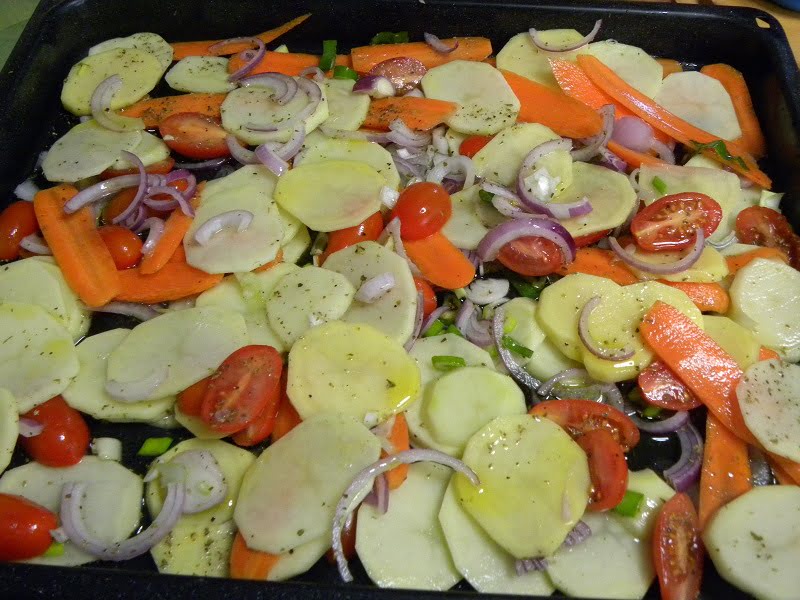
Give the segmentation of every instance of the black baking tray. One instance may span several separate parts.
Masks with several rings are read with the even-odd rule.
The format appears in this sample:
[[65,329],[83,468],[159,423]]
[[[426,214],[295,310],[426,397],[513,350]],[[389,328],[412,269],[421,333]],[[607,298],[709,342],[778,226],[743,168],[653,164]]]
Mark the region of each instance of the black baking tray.
[[[643,3],[501,1],[373,0],[299,0],[269,3],[257,0],[42,0],[0,75],[0,209],[12,201],[12,189],[33,172],[37,155],[76,121],[62,110],[59,99],[62,80],[90,46],[105,39],[153,30],[171,41],[224,38],[257,33],[309,11],[314,17],[282,39],[294,51],[319,52],[322,39],[338,39],[341,49],[367,44],[375,32],[408,30],[412,39],[420,39],[425,30],[441,36],[482,35],[490,37],[497,51],[509,37],[532,26],[539,28],[573,27],[587,32],[598,17],[605,20],[600,38],[638,45],[655,56],[675,58],[690,66],[725,61],[745,73],[770,148],[770,159],[763,165],[774,180],[774,189],[786,192],[782,208],[795,228],[800,230],[800,73],[781,26],[772,15],[752,9]],[[356,584],[340,585],[335,568],[323,561],[292,582],[270,583],[159,575],[148,555],[123,564],[103,563],[77,568],[55,568],[18,564],[0,564],[0,598],[42,597],[119,598],[211,598],[218,597],[329,600],[476,598],[465,583],[445,594],[372,588],[359,564],[354,565]],[[134,453],[144,439],[163,431],[146,426],[91,423],[94,435],[110,435],[124,439],[126,465],[143,474],[148,464]],[[651,467],[660,472],[677,460],[675,439],[646,437],[629,457],[632,469]],[[708,561],[702,598],[734,600],[748,597],[722,581]],[[136,322],[99,314],[93,322],[92,334],[114,326],[133,326]],[[658,588],[654,584],[647,597],[658,598]]]

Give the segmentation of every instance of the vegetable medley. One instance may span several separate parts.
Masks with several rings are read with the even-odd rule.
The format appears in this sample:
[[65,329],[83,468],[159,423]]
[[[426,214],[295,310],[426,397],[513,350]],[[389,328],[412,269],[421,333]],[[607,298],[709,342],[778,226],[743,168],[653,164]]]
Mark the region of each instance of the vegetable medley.
[[[791,598],[800,588],[800,273],[800,240],[781,213],[769,176],[758,167],[767,150],[744,78],[728,64],[691,69],[625,44],[570,29],[524,31],[496,53],[483,36],[410,41],[406,33],[384,32],[348,52],[333,40],[323,40],[321,56],[266,47],[310,17],[305,15],[255,37],[170,44],[153,32],[99,43],[68,72],[60,98],[76,123],[46,151],[0,222],[0,470],[0,560],[62,565],[126,560],[149,552],[160,572],[275,581],[301,575],[325,555],[347,583],[356,557],[375,585],[445,591],[463,580],[479,592],[639,599],[657,579],[663,599],[693,599],[699,594],[705,552],[726,581],[760,598]],[[121,464],[123,439],[93,438],[86,419],[158,425],[165,433],[147,440],[137,452],[153,459],[146,474]],[[629,470],[626,457],[644,438],[678,440],[681,457],[665,471]],[[127,315],[136,326],[86,335],[97,311]],[[155,95],[162,79],[176,94]]]

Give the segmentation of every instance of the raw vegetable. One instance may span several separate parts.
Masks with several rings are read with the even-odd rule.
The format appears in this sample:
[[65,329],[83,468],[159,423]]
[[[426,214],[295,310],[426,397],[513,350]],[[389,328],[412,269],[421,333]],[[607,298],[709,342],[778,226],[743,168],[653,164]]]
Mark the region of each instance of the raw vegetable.
[[679,493],[666,502],[658,516],[653,535],[653,556],[662,596],[666,600],[676,600],[698,597],[703,567],[703,550],[697,523],[697,515],[690,499],[686,494]]
[[148,129],[157,127],[163,120],[173,115],[187,112],[198,113],[208,117],[219,119],[221,115],[220,110],[222,104],[228,94],[190,93],[173,96],[165,96],[157,98],[149,98],[130,105],[121,111],[121,115],[141,118]]
[[153,457],[159,456],[163,454],[168,450],[174,440],[169,437],[159,437],[157,438],[147,438],[142,444],[137,453],[138,456]]
[[248,579],[274,581],[282,581],[306,572],[315,564],[326,551],[329,541],[322,537],[297,547],[288,552],[280,554],[271,554],[254,550],[247,548],[242,535],[237,532],[230,553],[230,577],[238,579]]
[[19,419],[16,401],[10,393],[4,389],[0,389],[0,472],[4,471],[10,464],[19,435]]
[[152,275],[164,268],[171,260],[182,243],[185,236],[192,224],[193,218],[184,214],[182,210],[173,210],[164,223],[164,231],[152,251],[144,256],[139,266],[139,272],[143,275]]
[[452,211],[450,195],[441,184],[430,182],[419,182],[407,186],[401,193],[392,211],[388,217],[389,221],[396,218],[400,221],[400,233],[403,240],[419,240],[427,237],[441,230],[444,225],[450,218]]
[[614,510],[609,514],[626,528],[632,536],[641,540],[650,538],[657,517],[663,504],[675,494],[674,490],[670,487],[657,475],[650,468],[637,471],[630,471],[628,475],[628,491],[644,495],[636,515],[623,516]]
[[355,81],[351,79],[333,79],[325,80],[326,94],[328,100],[329,116],[323,125],[336,130],[351,131],[357,130],[365,120],[370,107],[370,96],[363,94],[356,94],[352,92]]
[[480,219],[477,212],[477,204],[483,202],[480,198],[480,186],[472,186],[461,191],[451,195],[452,215],[441,231],[456,247],[467,250],[475,250],[483,238],[489,231]]
[[627,163],[628,167],[632,169],[640,168],[644,166],[659,166],[668,164],[653,155],[635,151],[625,147],[613,140],[609,140],[607,147],[609,151]]
[[9,204],[0,214],[0,233],[2,241],[0,245],[0,260],[13,260],[19,257],[21,243],[24,238],[37,232],[38,226],[32,204],[28,201],[19,201]]
[[37,557],[45,553],[51,545],[52,539],[49,532],[57,527],[58,521],[57,516],[45,508],[18,495],[6,494],[0,494],[0,552],[0,560],[7,561],[23,560]]
[[168,69],[173,60],[173,49],[160,35],[148,32],[142,32],[121,38],[112,38],[91,47],[88,52],[90,56],[114,49],[118,49],[133,48],[147,52],[155,56],[158,60],[162,67],[162,73]]
[[400,178],[393,160],[388,151],[376,143],[367,141],[355,140],[321,138],[315,141],[302,151],[302,156],[297,159],[296,164],[307,164],[323,162],[330,160],[345,160],[365,163],[370,166],[383,176],[386,186],[394,190],[400,187]]
[[228,60],[221,57],[199,56],[190,56],[180,60],[166,73],[165,80],[171,88],[181,92],[208,93],[226,93],[233,90],[236,85],[228,80]]
[[420,240],[406,241],[405,250],[409,258],[420,270],[424,278],[432,284],[447,289],[458,289],[469,285],[475,277],[475,267],[440,231]]
[[[540,50],[534,45],[531,36],[527,31],[511,37],[497,54],[497,68],[515,73],[521,76],[555,89],[558,85],[552,73],[549,61],[550,55],[546,52]],[[541,40],[556,47],[563,47],[577,43],[583,38],[582,34],[573,29],[551,29],[537,32]],[[575,52],[559,54],[564,60],[574,60]]]
[[629,285],[639,281],[626,265],[611,251],[594,247],[578,248],[575,260],[561,268],[558,273],[564,276],[577,273],[581,273],[606,278],[620,285]]
[[779,248],[787,255],[789,264],[796,268],[800,265],[800,236],[794,233],[787,219],[776,210],[760,206],[752,206],[741,211],[736,218],[736,234],[742,243]]
[[640,48],[610,40],[593,42],[579,52],[579,54],[590,55],[596,58],[629,85],[647,97],[653,98],[657,96],[661,89],[664,76],[661,64]]
[[735,275],[741,269],[757,258],[780,261],[787,265],[788,259],[786,255],[782,250],[775,248],[762,247],[746,250],[740,254],[730,255],[726,255],[726,261],[730,275]]
[[376,65],[391,58],[400,57],[409,57],[420,61],[429,69],[451,61],[480,61],[492,54],[492,47],[489,39],[481,37],[460,37],[452,39],[445,39],[441,41],[448,46],[452,46],[457,40],[458,46],[453,52],[445,53],[438,52],[426,43],[420,42],[401,43],[358,47],[351,50],[352,67],[359,73],[367,73]]
[[635,215],[629,227],[638,247],[648,251],[679,250],[688,248],[693,244],[697,230],[703,229],[705,238],[710,237],[716,230],[722,218],[722,210],[719,204],[711,197],[698,193],[683,193],[664,196],[644,208]]
[[[299,76],[305,69],[318,66],[321,57],[311,54],[267,51],[263,57],[248,74],[252,76],[265,73],[278,73],[290,76]],[[247,61],[238,53],[230,59],[228,69],[230,73],[234,73],[243,67]],[[338,55],[335,59],[335,64],[341,66],[350,66],[350,57],[346,55]]]
[[367,115],[362,125],[364,128],[384,131],[389,130],[389,125],[398,119],[413,130],[420,130],[427,131],[448,120],[456,112],[458,105],[453,102],[428,98],[404,96],[375,99],[371,101]]
[[[690,267],[673,274],[657,274],[631,267],[632,271],[642,280],[662,279],[668,281],[686,283],[713,283],[722,281],[728,274],[727,264],[723,256],[711,246],[705,246],[696,262]],[[633,248],[631,253],[636,260],[655,265],[668,265],[676,262],[692,252],[692,248],[682,251],[670,251],[648,252]]]
[[688,296],[701,312],[707,312],[726,313],[730,305],[730,298],[726,290],[720,285],[716,283],[706,283],[676,282],[664,280],[660,280],[659,282],[682,291]]
[[703,327],[705,331],[720,347],[731,355],[744,371],[756,362],[762,359],[760,355],[760,346],[752,332],[728,318],[723,316],[703,315]]
[[[501,185],[510,186],[516,183],[517,177],[524,160],[531,150],[545,142],[558,139],[558,135],[546,126],[535,123],[518,123],[504,129],[475,154],[473,162],[477,176],[483,177]],[[549,174],[553,176],[560,176],[565,186],[571,182],[572,168],[563,172]]]
[[225,142],[228,133],[219,125],[219,120],[199,113],[178,113],[165,118],[159,124],[159,132],[169,148],[182,155],[190,158],[202,160],[229,156],[230,150]]

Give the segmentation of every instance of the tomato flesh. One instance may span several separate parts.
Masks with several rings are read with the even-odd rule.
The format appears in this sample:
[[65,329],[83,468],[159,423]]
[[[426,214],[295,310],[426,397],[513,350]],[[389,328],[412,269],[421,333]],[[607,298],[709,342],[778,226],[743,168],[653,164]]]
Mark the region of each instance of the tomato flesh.
[[499,252],[497,260],[507,268],[521,275],[536,277],[548,275],[556,272],[562,267],[564,260],[559,246],[550,240],[540,237],[530,236],[516,239],[504,245]]
[[178,394],[177,399],[178,408],[182,413],[190,416],[199,417],[201,413],[202,403],[211,378],[207,377],[186,388]]
[[722,218],[722,209],[716,201],[707,195],[695,192],[684,192],[663,197],[638,212],[631,223],[631,232],[637,245],[644,250],[653,251],[679,250],[687,248],[694,243],[697,229],[702,229],[707,239],[717,228]]
[[23,497],[15,495],[0,493],[0,561],[12,561],[30,559],[41,555],[49,548],[53,541],[50,531],[58,527],[58,519],[55,514],[43,507]]
[[461,143],[459,147],[459,154],[467,157],[472,158],[493,139],[493,136],[470,136]]
[[739,213],[736,220],[735,228],[738,239],[742,243],[781,249],[788,256],[790,265],[796,269],[800,269],[800,236],[796,235],[786,218],[779,212],[766,207],[755,206],[746,208]]
[[700,537],[698,516],[689,497],[683,493],[678,493],[665,503],[657,518],[652,538],[654,562],[663,600],[694,600],[699,596],[703,565],[703,549]]
[[89,447],[90,437],[88,426],[80,413],[68,405],[61,396],[56,396],[21,416],[43,425],[43,431],[34,437],[21,438],[21,444],[26,453],[36,461],[44,465],[54,467],[64,467],[76,464],[85,456]]
[[580,248],[590,246],[598,242],[610,234],[612,230],[604,230],[601,231],[576,237],[574,239],[575,247]]
[[647,404],[669,410],[680,411],[688,410],[699,407],[701,403],[667,366],[661,360],[656,360],[639,374],[637,382],[643,397]]
[[432,182],[420,182],[407,187],[401,194],[390,216],[390,220],[394,218],[399,218],[401,225],[401,237],[406,240],[417,240],[425,238],[441,230],[452,214],[452,205],[450,196],[443,186]]
[[417,291],[421,293],[423,298],[423,315],[427,317],[430,314],[437,308],[437,299],[434,291],[431,285],[423,279],[419,277],[414,277],[414,281]]
[[328,242],[325,250],[320,257],[320,264],[323,264],[326,259],[332,254],[337,251],[364,241],[373,241],[377,240],[384,227],[383,218],[381,212],[376,212],[361,223],[355,226],[335,231],[329,233]]
[[186,157],[197,159],[208,159],[228,156],[230,152],[225,141],[228,134],[215,119],[199,113],[178,113],[168,117],[159,123],[159,131],[164,142],[173,150]]
[[204,422],[217,432],[226,433],[234,433],[242,430],[254,421],[272,402],[277,403],[280,396],[280,379],[283,368],[283,362],[278,352],[270,346],[258,345],[249,345],[236,351],[228,357],[211,377],[202,402],[200,416]]
[[130,230],[120,226],[114,225],[109,225],[98,228],[98,232],[110,253],[118,270],[123,270],[128,269],[138,264],[142,256],[142,250],[143,244],[140,238]]
[[549,400],[535,405],[528,413],[532,415],[550,419],[558,424],[563,428],[575,439],[593,430],[606,430],[612,435],[614,440],[627,452],[638,444],[640,436],[638,429],[628,416],[611,406],[590,400],[573,399]]
[[592,484],[592,492],[587,509],[594,512],[607,511],[617,506],[623,499],[627,490],[628,476],[628,469],[623,450],[621,446],[607,429],[594,429],[579,436],[574,440],[586,452]]
[[19,257],[21,239],[38,232],[38,225],[32,202],[18,201],[11,204],[0,213],[0,260],[13,260]]
[[280,394],[276,394],[271,396],[268,403],[257,418],[253,420],[250,424],[240,431],[234,434],[232,438],[237,445],[248,447],[261,443],[271,435],[274,429],[282,396],[285,395],[287,383],[287,370],[283,369],[280,380]]

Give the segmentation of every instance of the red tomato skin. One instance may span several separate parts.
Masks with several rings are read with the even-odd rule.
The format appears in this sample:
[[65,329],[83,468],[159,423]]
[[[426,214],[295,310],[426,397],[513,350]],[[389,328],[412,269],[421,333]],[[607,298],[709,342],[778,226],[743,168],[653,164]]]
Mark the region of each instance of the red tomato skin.
[[364,241],[373,241],[377,240],[384,227],[382,214],[378,211],[359,224],[355,226],[335,231],[329,233],[328,242],[325,250],[320,256],[320,265],[324,264],[325,260],[332,254],[337,251]]
[[463,140],[459,147],[459,154],[467,157],[472,158],[493,139],[493,136],[483,136],[477,135],[475,136],[471,136]]
[[562,252],[554,242],[540,237],[531,236],[519,238],[508,243],[502,247],[496,259],[507,268],[521,275],[535,277],[549,275],[559,270],[564,263]]
[[722,209],[716,201],[705,194],[694,192],[683,192],[662,197],[638,212],[632,221],[630,229],[637,245],[644,250],[657,251],[681,250],[692,246],[695,240],[695,230],[702,228],[707,239],[717,229],[722,218]]
[[529,414],[550,419],[558,424],[563,428],[575,439],[592,430],[603,429],[611,433],[615,441],[621,445],[625,453],[638,444],[640,436],[639,430],[627,415],[608,405],[589,400],[577,399],[566,399],[564,400],[548,400],[539,403],[529,410]]
[[207,377],[190,386],[178,394],[177,399],[178,408],[184,414],[196,417],[200,417],[203,400],[211,378]]
[[437,299],[434,291],[431,285],[425,280],[418,277],[413,277],[417,291],[421,293],[423,298],[423,315],[426,317],[434,311],[437,307]]
[[610,234],[611,230],[602,231],[574,238],[574,242],[577,248],[587,247],[592,245],[598,242]]
[[178,113],[168,117],[159,123],[159,133],[166,144],[173,150],[184,156],[195,159],[209,159],[229,156],[230,152],[225,140],[228,134],[215,119],[199,113]]
[[742,243],[777,248],[783,251],[789,259],[789,264],[794,268],[800,270],[800,237],[793,230],[787,219],[779,212],[766,207],[754,206],[742,210],[737,216],[735,227],[738,239]]
[[280,381],[280,393],[272,396],[260,415],[246,427],[232,436],[233,441],[238,445],[245,447],[249,447],[254,446],[266,440],[272,433],[274,429],[282,397],[286,394],[287,380],[288,370],[284,369],[281,374]]
[[587,456],[593,488],[589,504],[587,510],[594,512],[601,512],[609,510],[617,506],[625,496],[628,480],[628,469],[623,450],[612,434],[607,429],[593,429],[575,438],[576,443],[584,450]]
[[652,537],[654,563],[660,586],[662,600],[695,600],[699,595],[702,576],[704,551],[700,535],[698,515],[689,497],[684,493],[678,493],[665,503],[657,518]]
[[140,238],[133,232],[121,226],[113,225],[108,225],[98,228],[99,233],[110,253],[118,270],[123,270],[131,268],[138,264],[142,256],[142,250],[143,244]]
[[20,249],[20,243],[22,239],[38,231],[38,223],[34,211],[32,202],[24,201],[18,201],[11,204],[0,213],[0,260],[14,260],[19,257]]
[[393,218],[399,218],[401,225],[401,237],[405,240],[417,240],[425,238],[441,230],[452,214],[452,205],[450,195],[442,185],[430,182],[419,182],[411,185],[401,192],[400,196],[389,218],[390,222]]
[[690,410],[698,407],[702,404],[668,367],[661,360],[655,360],[639,374],[637,381],[643,398],[648,405],[675,411]]
[[15,495],[0,493],[0,561],[13,561],[29,559],[42,555],[49,548],[53,541],[50,531],[58,527],[58,519],[55,514],[41,506],[25,498]]
[[43,465],[54,467],[64,467],[76,464],[85,456],[89,448],[90,436],[88,426],[80,413],[68,405],[61,396],[56,396],[21,416],[40,423],[45,427],[40,434],[29,438],[20,438],[22,447],[31,458]]
[[250,345],[239,349],[228,357],[211,377],[202,401],[200,418],[215,431],[229,434],[241,431],[254,421],[270,403],[280,398],[280,379],[283,368],[283,362],[279,353],[273,347],[260,345]]

